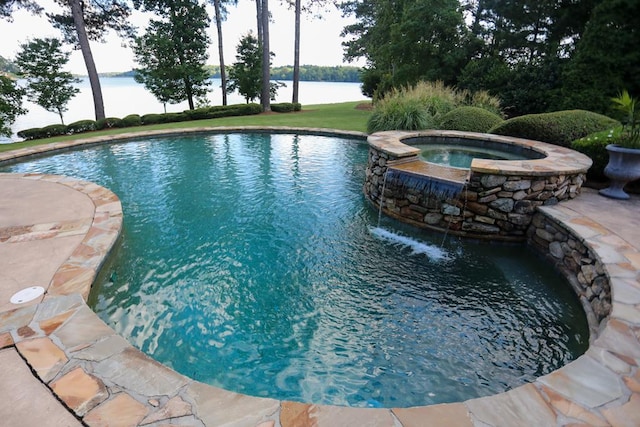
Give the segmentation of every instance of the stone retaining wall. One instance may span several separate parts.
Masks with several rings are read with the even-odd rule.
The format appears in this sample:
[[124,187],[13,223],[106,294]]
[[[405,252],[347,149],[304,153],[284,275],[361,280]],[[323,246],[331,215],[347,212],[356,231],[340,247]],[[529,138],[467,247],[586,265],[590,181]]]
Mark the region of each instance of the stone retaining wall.
[[[527,231],[537,207],[547,205],[574,198],[579,195],[590,160],[579,153],[566,149],[532,141],[516,140],[526,146],[542,147],[549,154],[543,159],[515,161],[495,161],[474,159],[470,171],[423,163],[418,157],[419,150],[400,143],[403,135],[398,132],[380,136],[375,134],[369,137],[370,147],[364,187],[364,193],[375,206],[391,217],[419,226],[475,238],[512,241],[525,240]],[[403,174],[415,182],[419,179],[436,181],[432,187],[437,187],[439,182],[449,187],[458,185],[461,191],[453,197],[449,191],[442,194],[403,184]],[[567,167],[566,161],[557,167],[554,162],[568,158],[574,152],[578,161],[585,163]],[[406,139],[416,139],[415,134],[407,133]],[[384,141],[384,136],[392,142]],[[514,145],[513,139],[507,142]],[[459,138],[461,133],[453,135]]]
[[537,211],[533,217],[532,223],[527,232],[528,242],[532,247],[542,254],[568,279],[579,298],[585,310],[591,330],[591,338],[597,337],[598,333],[596,329],[601,322],[608,317],[611,311],[611,296],[610,281],[603,264],[594,250],[579,237],[562,225],[558,220],[542,211]]

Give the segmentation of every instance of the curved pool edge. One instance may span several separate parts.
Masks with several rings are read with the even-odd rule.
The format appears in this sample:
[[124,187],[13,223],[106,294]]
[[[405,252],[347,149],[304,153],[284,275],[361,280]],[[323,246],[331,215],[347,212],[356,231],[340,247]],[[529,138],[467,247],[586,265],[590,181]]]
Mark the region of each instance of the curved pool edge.
[[[0,313],[0,352],[14,351],[20,354],[43,383],[85,423],[92,424],[105,419],[125,421],[133,425],[164,423],[189,423],[193,425],[250,425],[254,426],[359,425],[392,426],[431,425],[566,425],[579,422],[589,425],[606,425],[629,420],[640,421],[640,345],[638,341],[640,326],[639,240],[630,242],[623,229],[611,230],[590,217],[588,210],[571,208],[571,201],[559,206],[544,207],[544,214],[566,228],[598,255],[610,281],[613,298],[611,314],[603,321],[600,333],[583,356],[534,382],[497,395],[456,403],[401,409],[366,409],[313,405],[244,396],[199,383],[172,371],[136,350],[97,317],[87,306],[81,292],[65,296],[47,296],[42,303]],[[95,228],[82,239],[108,242],[92,251],[75,249],[74,262],[103,263],[116,241],[107,226],[107,238],[101,239],[101,229]],[[624,203],[598,199],[597,194],[588,194],[602,209],[639,209],[640,200]],[[85,183],[74,189],[88,195],[101,193],[99,189]],[[94,219],[115,206],[108,202],[95,210]],[[62,177],[50,177],[73,188],[75,180]],[[41,175],[25,175],[20,179],[39,180]],[[81,281],[72,273],[67,279]]]
[[235,132],[274,133],[294,133],[324,136],[339,136],[365,140],[368,135],[362,132],[337,130],[325,128],[312,128],[277,126],[222,126],[220,127],[196,127],[128,132],[112,135],[93,136],[89,135],[68,141],[49,143],[2,152],[0,152],[0,165],[4,165],[27,158],[53,154],[80,147],[85,147],[99,144],[125,142],[141,138],[173,136],[204,133],[211,134],[217,134]]

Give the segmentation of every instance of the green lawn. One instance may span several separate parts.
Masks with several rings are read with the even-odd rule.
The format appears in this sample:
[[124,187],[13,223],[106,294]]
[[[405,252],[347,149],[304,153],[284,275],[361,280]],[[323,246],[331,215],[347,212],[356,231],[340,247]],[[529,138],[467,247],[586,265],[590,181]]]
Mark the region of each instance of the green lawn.
[[325,128],[342,130],[366,132],[366,124],[371,112],[363,109],[355,108],[360,104],[366,103],[368,101],[355,101],[352,102],[303,106],[302,111],[289,113],[272,113],[247,116],[221,118],[135,127],[106,130],[30,141],[7,144],[0,144],[0,152],[37,145],[94,136],[111,135],[132,132],[139,130],[155,130],[181,128],[227,126],[285,126],[303,128]]

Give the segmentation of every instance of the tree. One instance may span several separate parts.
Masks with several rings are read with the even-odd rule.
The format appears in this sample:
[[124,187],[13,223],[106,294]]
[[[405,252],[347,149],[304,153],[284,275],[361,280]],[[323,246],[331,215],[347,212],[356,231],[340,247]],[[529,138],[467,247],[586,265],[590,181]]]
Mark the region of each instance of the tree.
[[86,66],[93,96],[96,120],[105,118],[104,103],[99,78],[89,43],[89,40],[102,41],[106,32],[110,30],[116,31],[120,36],[131,37],[133,30],[128,20],[131,11],[126,2],[117,0],[108,1],[100,0],[56,0],[66,11],[62,14],[46,14],[52,24],[62,32],[65,41],[80,49]]
[[299,103],[299,92],[300,70],[300,40],[301,36],[300,31],[302,11],[310,11],[312,6],[322,6],[327,0],[308,0],[307,7],[303,7],[301,0],[287,0],[290,6],[293,4],[294,14],[294,59],[293,74],[292,78],[293,82],[292,95],[292,103]]
[[271,90],[270,77],[270,68],[272,55],[270,51],[269,28],[269,15],[268,0],[256,0],[261,2],[261,14],[260,18],[262,26],[262,37],[259,41],[260,45],[262,61],[262,75],[261,94],[260,99],[263,112],[267,112],[270,111]]
[[[230,67],[229,74],[229,84],[227,88],[229,93],[237,90],[240,94],[244,96],[247,103],[264,96],[262,75],[263,69],[263,57],[262,48],[256,36],[250,31],[248,34],[242,37],[237,47],[236,62]],[[267,94],[270,100],[275,100],[277,89],[284,84],[277,82],[270,82],[268,87]]]
[[229,84],[226,90],[230,93],[236,91],[244,97],[247,103],[251,102],[260,96],[262,87],[261,78],[262,51],[257,38],[250,32],[240,39],[237,49],[236,61],[229,70]]
[[565,108],[583,108],[602,113],[609,113],[611,108],[610,98],[625,89],[634,97],[640,96],[640,82],[638,78],[640,71],[640,53],[638,49],[640,42],[640,3],[635,0],[608,0],[600,3],[593,11],[592,16],[587,24],[582,37],[577,44],[576,51],[563,74],[563,100]]
[[341,5],[344,15],[357,17],[356,23],[346,26],[342,32],[342,36],[351,36],[350,40],[342,43],[345,48],[345,59],[350,60],[364,57],[367,61],[367,70],[380,79],[380,85],[386,88],[412,85],[421,80],[441,80],[447,84],[454,84],[457,76],[469,57],[466,47],[468,43],[468,31],[464,23],[462,12],[458,0],[399,0],[391,2],[384,0],[374,0],[365,2],[350,0]]
[[229,3],[237,6],[237,0],[209,0],[214,5],[215,19],[217,32],[219,60],[220,64],[220,72],[222,95],[222,105],[227,105],[227,80],[224,57],[223,43],[222,22],[226,17],[227,12],[225,3]]
[[144,35],[135,39],[133,50],[137,61],[142,67],[138,71],[136,80],[143,83],[161,102],[176,103],[187,99],[190,110],[195,108],[195,99],[205,97],[210,83],[208,71],[204,67],[208,58],[207,50],[209,41],[206,31],[209,21],[205,8],[193,0],[168,0],[152,6],[154,11],[162,14],[162,20],[151,20]]
[[29,0],[0,0],[0,18],[2,18],[11,21],[12,19],[12,14],[15,9],[21,8],[30,11],[31,13],[38,14],[42,12],[42,7],[38,5],[35,1]]
[[48,111],[57,113],[64,125],[63,113],[68,110],[67,104],[80,90],[72,85],[80,80],[74,78],[71,73],[62,70],[69,60],[70,53],[62,51],[62,43],[57,39],[47,38],[45,39],[36,39],[21,45],[21,50],[16,57],[16,64],[21,68],[21,75],[28,80],[27,95],[32,101]]
[[0,75],[0,135],[10,137],[12,134],[11,126],[19,115],[25,114],[28,111],[22,107],[22,98],[26,95],[26,91],[24,89],[17,86],[16,82],[4,76]]

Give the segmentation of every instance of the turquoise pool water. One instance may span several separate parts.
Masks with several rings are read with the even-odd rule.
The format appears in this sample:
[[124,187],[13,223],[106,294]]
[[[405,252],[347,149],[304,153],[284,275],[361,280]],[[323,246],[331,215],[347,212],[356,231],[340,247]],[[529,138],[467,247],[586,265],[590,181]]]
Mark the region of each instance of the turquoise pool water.
[[90,303],[99,316],[133,344],[161,362],[197,380],[246,394],[307,402],[356,406],[403,407],[464,400],[508,390],[560,367],[583,353],[589,344],[585,316],[569,286],[525,247],[482,244],[430,234],[379,217],[362,196],[367,145],[338,138],[302,135],[231,134],[189,136],[137,141],[70,152],[2,168],[2,172],[49,172],[90,180],[112,189],[122,200],[125,217],[122,245],[105,277],[93,290]]
[[474,158],[498,160],[523,160],[529,158],[518,153],[514,153],[504,150],[494,148],[484,147],[479,144],[460,144],[451,143],[447,144],[432,144],[416,145],[416,148],[421,149],[420,157],[425,161],[457,168],[469,169]]

